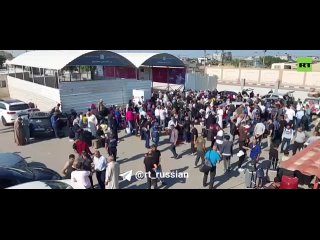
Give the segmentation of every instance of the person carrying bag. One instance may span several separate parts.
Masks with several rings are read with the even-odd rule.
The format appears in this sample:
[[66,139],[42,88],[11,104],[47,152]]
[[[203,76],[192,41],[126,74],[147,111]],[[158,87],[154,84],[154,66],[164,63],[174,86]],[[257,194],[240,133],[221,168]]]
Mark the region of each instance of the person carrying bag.
[[[209,189],[213,189],[214,180],[216,173],[216,164],[221,161],[221,158],[218,152],[217,151],[217,147],[215,144],[212,148],[212,150],[208,151],[205,156],[205,163],[200,166],[199,171],[204,173],[203,182],[203,187],[205,187],[209,185]],[[208,185],[207,180],[209,173],[210,171],[210,181]]]

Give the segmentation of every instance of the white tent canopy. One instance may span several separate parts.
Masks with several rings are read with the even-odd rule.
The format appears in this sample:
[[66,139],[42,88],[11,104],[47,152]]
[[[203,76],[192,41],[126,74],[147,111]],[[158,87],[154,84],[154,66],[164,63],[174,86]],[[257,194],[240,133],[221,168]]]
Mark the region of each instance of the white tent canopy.
[[[99,50],[45,50],[41,51],[31,51],[20,55],[7,63],[11,65],[26,66],[30,67],[50,69],[59,70],[63,68],[77,59],[86,54],[94,52]],[[100,50],[100,51],[111,54],[116,55],[122,59],[119,60],[125,64],[123,65],[132,66],[138,68],[143,65],[148,66],[157,66],[180,67],[184,67],[184,63],[178,58],[173,55],[165,53],[119,53],[112,51],[104,50]]]

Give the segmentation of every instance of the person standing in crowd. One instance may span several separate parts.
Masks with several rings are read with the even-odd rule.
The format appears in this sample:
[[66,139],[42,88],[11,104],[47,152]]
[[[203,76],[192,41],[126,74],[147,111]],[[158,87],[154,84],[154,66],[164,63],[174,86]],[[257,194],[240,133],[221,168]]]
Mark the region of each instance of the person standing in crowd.
[[255,172],[257,170],[257,166],[256,164],[258,163],[261,152],[261,148],[260,144],[257,143],[257,139],[253,138],[252,143],[249,144],[249,147],[242,146],[244,147],[241,147],[247,150],[251,150],[250,154],[251,164],[253,167]]
[[51,117],[51,124],[55,134],[56,139],[57,138],[59,138],[58,132],[59,124],[59,120],[58,113],[56,110]]
[[155,113],[154,113],[156,120],[158,123],[159,125],[160,123],[160,106],[159,104],[155,110]]
[[277,168],[279,159],[278,146],[278,145],[272,143],[270,146],[269,157],[270,162],[271,160],[271,165],[275,171]]
[[91,132],[92,136],[94,137],[98,136],[96,134],[97,126],[98,122],[96,116],[90,112],[87,113],[88,121],[88,131]]
[[79,155],[78,161],[82,161],[83,166],[83,170],[91,172],[90,173],[89,178],[92,187],[92,189],[94,185],[93,184],[93,180],[92,176],[93,170],[93,161],[91,157],[92,156],[89,156],[84,150],[80,156]]
[[114,113],[110,121],[110,126],[111,132],[114,137],[119,144],[118,131],[118,127],[115,117]]
[[78,161],[76,164],[76,170],[71,173],[71,180],[72,182],[76,182],[87,189],[91,189],[92,188],[92,184],[89,178],[89,177],[91,174],[91,172],[86,170],[85,171],[83,167],[83,163],[82,161]]
[[295,114],[296,120],[296,125],[295,123],[296,128],[299,128],[301,125],[301,120],[304,115],[304,107],[303,107],[298,110],[297,111],[296,116]]
[[237,121],[235,117],[234,119],[231,119],[230,122],[230,135],[232,136],[232,140],[230,141],[234,142],[236,134],[237,135],[239,136],[238,130],[236,124]]
[[14,139],[15,143],[19,146],[21,146],[25,145],[26,142],[24,133],[23,128],[22,118],[20,117],[19,117],[15,120],[14,125]]
[[190,141],[190,134],[191,136],[190,129],[190,122],[188,118],[189,117],[185,117],[183,127],[182,126],[183,132],[183,141],[184,139],[185,143],[189,143]]
[[271,145],[272,141],[273,138],[275,133],[274,128],[275,128],[273,123],[271,119],[270,118],[267,122],[267,128],[268,132],[267,139],[267,148],[265,149],[266,151],[271,149]]
[[204,155],[205,157],[206,147],[206,140],[205,140],[203,135],[205,134],[201,133],[201,136],[198,137],[196,141],[196,142],[195,146],[196,144],[197,153],[195,163],[195,168],[199,167],[198,164],[198,163],[201,157],[201,161],[202,161],[200,165],[204,164],[205,160]]
[[223,129],[223,117],[224,113],[223,108],[224,107],[220,106],[217,112],[218,119],[218,123],[221,129]]
[[154,142],[156,146],[159,146],[160,134],[159,123],[156,121],[155,121],[152,128],[153,132],[152,130],[153,143]]
[[221,129],[218,125],[217,127],[217,131],[218,130],[216,137],[216,143],[218,151],[221,153],[221,148],[223,143],[224,133],[222,129],[222,127]]
[[145,148],[150,149],[150,139],[151,123],[151,119],[148,115],[147,120],[144,125],[143,128],[144,133],[145,137]]
[[166,121],[166,111],[164,107],[165,106],[161,106],[161,108],[159,112],[160,116],[160,126],[162,129],[162,131],[165,127]]
[[290,124],[287,124],[287,125],[283,132],[282,136],[281,153],[285,152],[284,151],[284,146],[286,146],[285,150],[288,151],[289,151],[290,145],[294,135],[294,133],[293,129],[292,129]]
[[306,104],[305,111],[305,115],[307,118],[307,120],[305,126],[305,131],[309,131],[309,126],[311,122],[312,124],[312,115],[311,110],[309,104]]
[[161,152],[158,150],[156,145],[154,143],[151,147],[151,154],[154,159],[154,161],[156,165],[156,169],[155,169],[157,174],[158,174],[157,178],[158,178],[161,184],[162,185],[166,185],[166,183],[162,180],[164,179],[161,179],[162,168],[161,161]]
[[23,115],[21,116],[22,120],[23,132],[25,139],[26,144],[28,144],[30,141],[30,128],[29,115]]
[[225,138],[221,147],[221,153],[224,163],[224,172],[226,173],[230,171],[230,162],[231,158],[233,155],[233,144],[230,140],[230,136],[228,135],[226,135]]
[[119,189],[119,183],[120,167],[119,162],[118,164],[112,156],[107,157],[108,163],[105,180],[105,188],[108,189]]
[[100,187],[100,189],[105,189],[105,181],[107,165],[107,161],[105,157],[100,154],[100,151],[96,150],[94,154],[93,162],[94,164],[94,172],[95,170],[97,180]]
[[90,149],[88,144],[84,141],[82,136],[80,136],[79,140],[76,140],[73,145],[73,148],[77,154],[78,153],[80,156],[84,150],[87,154],[92,155],[93,155]]
[[71,179],[71,173],[76,170],[76,164],[77,162],[74,154],[70,154],[69,156],[69,160],[66,163],[63,169],[62,170],[62,174],[63,174],[65,179]]
[[197,127],[196,129],[193,123],[191,123],[191,155],[195,155],[196,153],[196,143],[198,136],[198,132]]
[[264,133],[265,133],[266,128],[264,124],[261,121],[260,123],[258,119],[257,122],[257,123],[254,129],[254,135],[257,140],[257,142],[261,145],[262,138]]
[[173,157],[172,158],[178,159],[178,155],[179,156],[176,151],[176,149],[178,138],[178,134],[179,134],[177,129],[172,123],[171,128],[170,143],[171,143],[170,150],[173,154]]
[[134,125],[134,116],[133,109],[130,107],[129,107],[127,112],[126,113],[126,120],[128,124],[128,128],[130,129],[130,133],[132,134]]
[[110,134],[110,137],[107,137],[105,140],[105,146],[106,150],[111,157],[112,155],[116,162],[117,156],[117,140],[113,134]]
[[304,131],[303,132],[302,127],[298,127],[297,131],[296,132],[294,137],[293,150],[293,155],[295,155],[298,149],[300,152],[302,148],[303,149],[304,144],[306,140],[306,135]]
[[[217,151],[217,146],[214,145],[211,150],[210,150],[206,153],[205,158],[211,163],[212,167],[209,171],[205,172],[204,171],[203,182],[203,187],[205,187],[209,185],[209,189],[213,189],[215,174],[216,176],[216,167],[217,163],[221,161],[221,159],[219,154]],[[209,173],[210,171],[210,180],[208,185],[207,180]]]

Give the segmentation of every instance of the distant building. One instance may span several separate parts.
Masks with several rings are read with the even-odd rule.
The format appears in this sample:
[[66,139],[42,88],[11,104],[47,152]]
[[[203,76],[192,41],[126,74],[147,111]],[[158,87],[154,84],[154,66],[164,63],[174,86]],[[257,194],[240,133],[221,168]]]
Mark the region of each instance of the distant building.
[[274,63],[271,65],[271,69],[297,69],[297,63]]

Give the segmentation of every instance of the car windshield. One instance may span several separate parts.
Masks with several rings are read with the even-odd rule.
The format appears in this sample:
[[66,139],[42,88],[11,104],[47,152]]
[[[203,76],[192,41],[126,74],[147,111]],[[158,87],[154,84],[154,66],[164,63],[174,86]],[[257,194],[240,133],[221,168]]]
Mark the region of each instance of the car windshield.
[[4,167],[21,168],[23,168],[22,169],[27,167],[27,162],[20,156],[15,154],[7,153],[4,153],[0,154],[0,166]]
[[9,108],[10,111],[16,111],[25,110],[29,109],[29,108],[28,104],[17,104],[15,105],[10,105]]
[[57,181],[41,181],[45,184],[52,189],[72,189],[74,188],[70,185],[66,183]]

